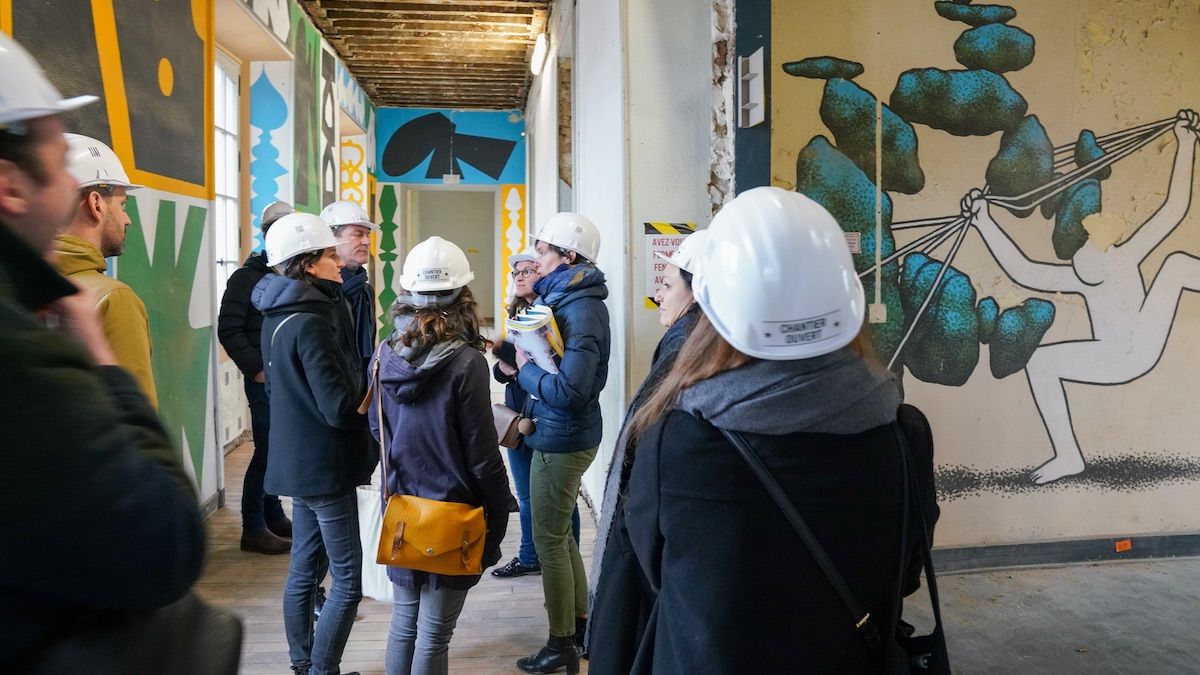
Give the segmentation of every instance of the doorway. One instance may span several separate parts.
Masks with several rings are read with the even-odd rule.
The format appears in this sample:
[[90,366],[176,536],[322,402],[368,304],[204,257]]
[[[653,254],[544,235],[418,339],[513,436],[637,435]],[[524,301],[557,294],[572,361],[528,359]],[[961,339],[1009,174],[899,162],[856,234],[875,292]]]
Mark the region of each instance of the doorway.
[[498,191],[494,186],[408,186],[406,190],[408,249],[430,236],[439,236],[459,246],[466,254],[475,278],[469,285],[477,303],[480,314],[486,324],[494,325],[497,305],[502,301],[497,295],[496,262],[496,250],[499,216]]

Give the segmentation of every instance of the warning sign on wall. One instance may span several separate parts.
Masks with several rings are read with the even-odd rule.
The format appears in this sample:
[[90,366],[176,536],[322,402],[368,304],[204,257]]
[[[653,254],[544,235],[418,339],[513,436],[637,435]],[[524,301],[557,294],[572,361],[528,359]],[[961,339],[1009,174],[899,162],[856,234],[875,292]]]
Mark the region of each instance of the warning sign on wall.
[[662,283],[662,276],[667,264],[654,253],[661,253],[667,256],[673,255],[685,237],[695,231],[695,224],[688,223],[645,222],[644,249],[644,257],[646,269],[646,292],[651,294],[644,298],[644,306],[648,309],[658,309],[652,298]]

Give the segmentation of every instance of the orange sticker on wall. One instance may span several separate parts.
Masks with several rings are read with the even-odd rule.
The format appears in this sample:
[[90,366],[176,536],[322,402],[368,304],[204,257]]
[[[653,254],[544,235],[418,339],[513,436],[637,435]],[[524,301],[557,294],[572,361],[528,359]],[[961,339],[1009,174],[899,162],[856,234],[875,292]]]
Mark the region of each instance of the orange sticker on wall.
[[1115,551],[1119,553],[1124,552],[1130,551],[1132,548],[1132,543],[1131,539],[1123,539],[1115,542]]

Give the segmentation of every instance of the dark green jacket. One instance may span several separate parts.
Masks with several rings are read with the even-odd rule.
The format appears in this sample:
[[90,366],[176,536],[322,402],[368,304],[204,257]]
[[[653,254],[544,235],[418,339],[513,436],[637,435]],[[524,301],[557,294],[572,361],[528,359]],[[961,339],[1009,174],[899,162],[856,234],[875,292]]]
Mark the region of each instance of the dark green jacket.
[[48,327],[38,311],[75,290],[22,241],[0,225],[0,423],[0,601],[0,672],[19,672],[18,658],[34,656],[39,648],[84,629],[89,622],[106,622],[123,612],[164,606],[183,596],[199,576],[204,556],[205,535],[192,484],[179,463],[179,454],[133,378],[120,367],[96,367],[73,339]]

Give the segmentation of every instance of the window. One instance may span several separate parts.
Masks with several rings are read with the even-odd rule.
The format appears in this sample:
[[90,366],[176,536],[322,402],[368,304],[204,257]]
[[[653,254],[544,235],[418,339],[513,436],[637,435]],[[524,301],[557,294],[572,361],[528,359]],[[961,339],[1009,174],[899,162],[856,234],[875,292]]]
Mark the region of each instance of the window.
[[241,264],[239,171],[240,165],[239,140],[239,67],[219,51],[214,62],[214,174],[215,187],[214,220],[216,244],[216,267],[215,283],[218,299],[223,295],[229,277]]

